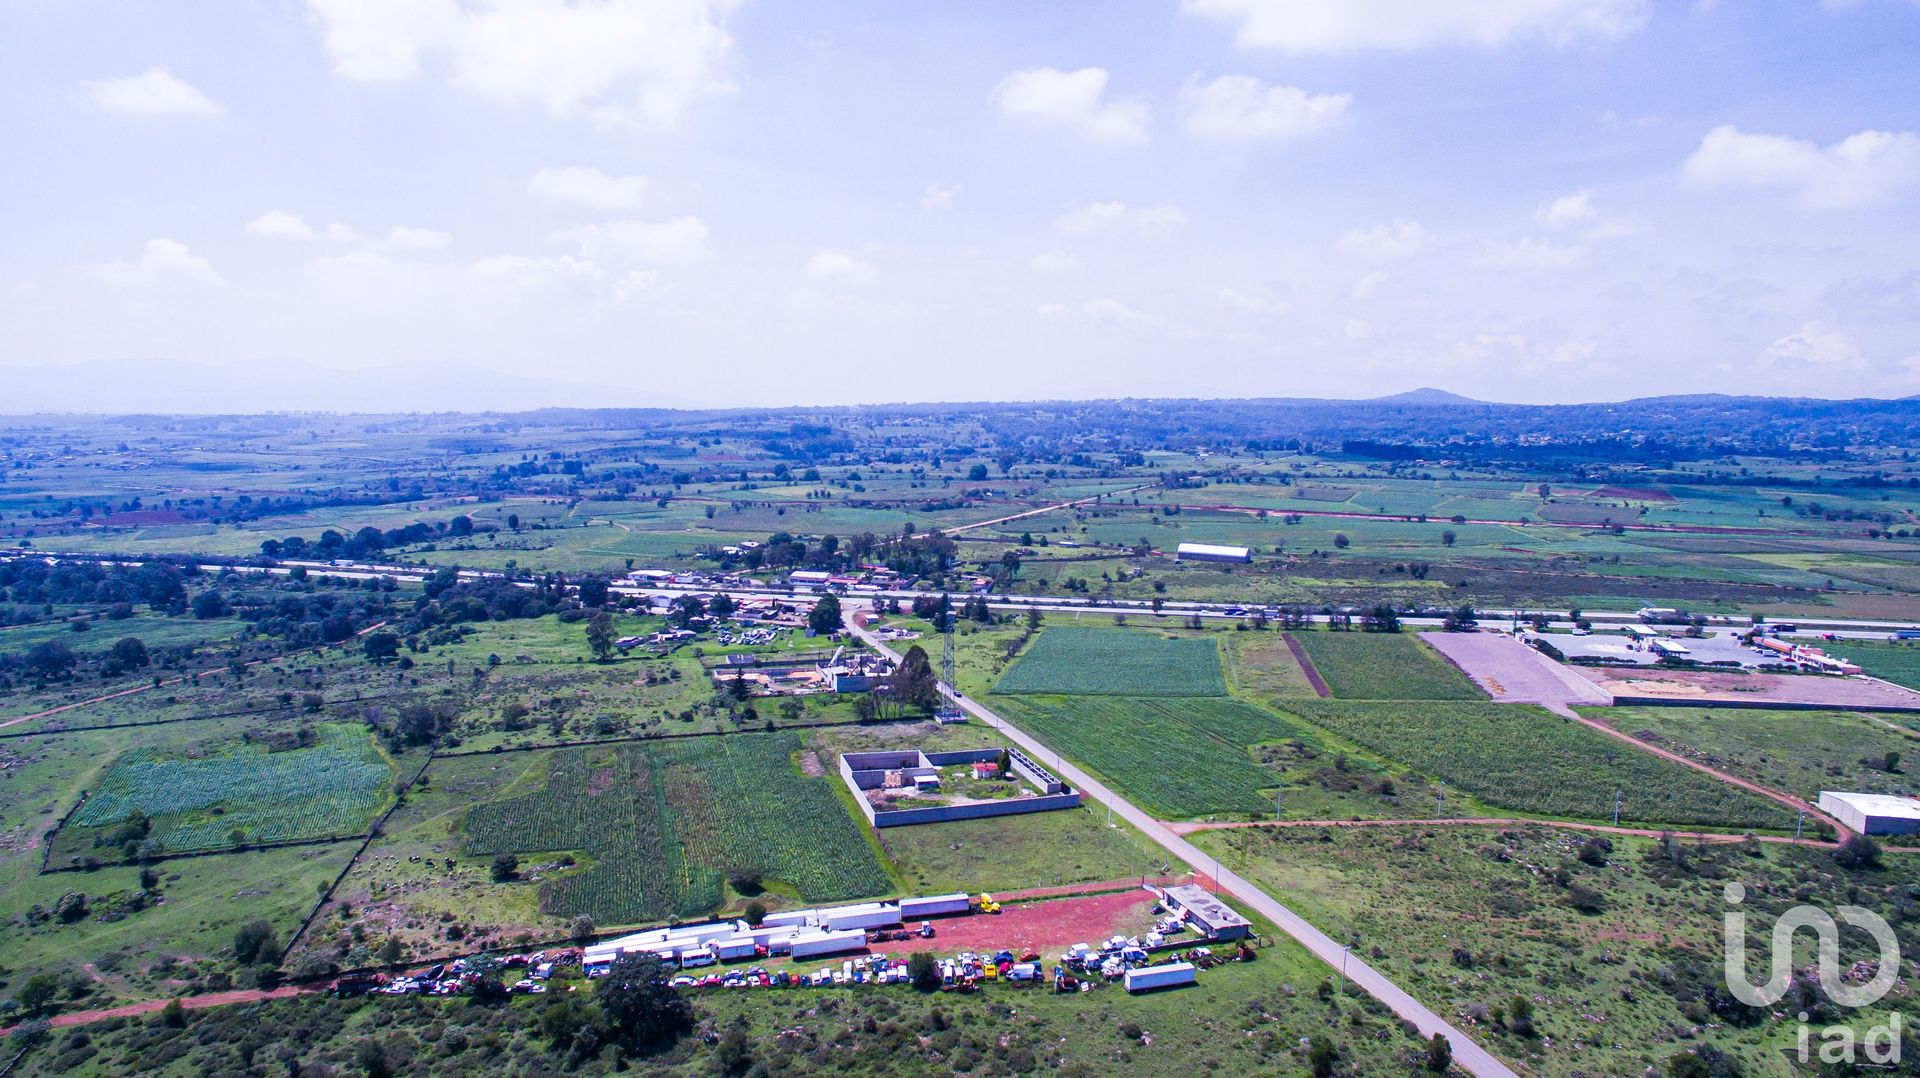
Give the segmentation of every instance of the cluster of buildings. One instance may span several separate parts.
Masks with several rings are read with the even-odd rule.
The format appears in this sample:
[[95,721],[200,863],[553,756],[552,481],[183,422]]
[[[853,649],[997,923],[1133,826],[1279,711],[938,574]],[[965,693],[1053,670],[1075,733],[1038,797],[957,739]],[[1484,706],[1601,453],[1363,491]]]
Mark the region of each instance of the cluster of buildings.
[[904,923],[934,917],[967,914],[990,900],[983,896],[979,903],[963,892],[954,894],[769,913],[758,926],[740,920],[718,921],[659,928],[598,943],[585,949],[581,961],[590,977],[627,953],[652,953],[666,963],[685,968],[785,954],[797,959],[865,951],[871,931],[901,928]]
[[[872,826],[882,828],[1046,811],[1079,806],[1082,795],[1015,747],[928,752],[916,749],[846,753],[838,758],[839,771]],[[917,795],[916,802],[941,794],[941,769],[959,766],[977,769],[986,764],[996,772],[1003,753],[1012,777],[1025,786],[1020,796],[978,799],[944,798],[945,804],[892,807],[892,795],[906,791]]]
[[1756,635],[1753,646],[1779,661],[1824,673],[1840,675],[1850,675],[1862,673],[1862,668],[1846,659],[1830,655],[1819,648],[1806,645],[1797,644],[1771,636]]
[[734,680],[745,680],[758,693],[856,693],[874,691],[893,673],[893,663],[878,653],[850,651],[842,647],[826,660],[806,659],[789,661],[769,660],[751,653],[730,654],[709,670],[717,689],[726,689]]
[[787,575],[787,584],[795,590],[831,591],[857,593],[872,593],[909,588],[918,580],[917,576],[899,573],[883,565],[873,564],[861,564],[854,571],[834,572],[823,570],[795,569]]

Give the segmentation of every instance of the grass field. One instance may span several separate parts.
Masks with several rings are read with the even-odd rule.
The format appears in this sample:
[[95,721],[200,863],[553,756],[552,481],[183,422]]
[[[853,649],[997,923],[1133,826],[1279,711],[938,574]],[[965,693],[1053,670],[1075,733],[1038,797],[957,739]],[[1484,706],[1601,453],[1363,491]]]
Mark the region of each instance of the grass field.
[[881,830],[878,836],[909,894],[927,894],[983,890],[995,892],[1160,874],[1169,863],[1167,853],[1121,820],[1109,828],[1104,808],[1090,801],[1076,809]]
[[465,849],[469,855],[578,851],[591,860],[585,868],[557,875],[541,884],[541,910],[554,916],[588,915],[601,924],[621,924],[703,913],[722,904],[727,874],[750,869],[809,903],[885,893],[891,886],[872,850],[824,778],[802,776],[791,759],[799,744],[791,735],[739,734],[602,750],[566,749],[550,755],[545,786],[533,792],[476,806],[467,813]]
[[[1814,802],[1822,788],[1892,793],[1912,792],[1920,762],[1920,735],[1892,723],[1903,716],[1825,712],[1653,707],[1592,708],[1585,713],[1635,736],[1652,733],[1662,747],[1681,752],[1730,773]],[[1900,754],[1899,772],[1886,771],[1887,753]]]
[[1792,828],[1792,814],[1784,807],[1675,764],[1613,742],[1602,735],[1537,708],[1506,704],[1449,702],[1401,703],[1303,700],[1289,703],[1289,709],[1310,721],[1493,804],[1527,813],[1589,819],[1610,818],[1616,790],[1625,792],[1621,822],[1732,828]]
[[1867,674],[1913,689],[1920,689],[1920,644],[1848,640],[1832,646],[1833,651],[1857,663]]
[[1312,735],[1284,717],[1238,700],[1211,698],[1048,697],[995,697],[989,702],[1021,727],[1112,782],[1129,799],[1163,818],[1187,818],[1211,813],[1271,810],[1272,802],[1262,791],[1278,785],[1278,776],[1251,759],[1248,746]]
[[[1749,1077],[1786,1078],[1800,1073],[1777,1050],[1792,1045],[1794,1022],[1747,1014],[1728,1000],[1721,957],[1723,890],[1729,879],[1746,883],[1752,924],[1766,926],[1797,900],[1828,907],[1851,902],[1888,915],[1920,878],[1920,857],[1890,857],[1884,872],[1847,873],[1823,850],[1774,846],[1750,853],[1733,844],[1663,848],[1658,840],[1615,836],[1604,866],[1583,864],[1576,854],[1591,835],[1542,825],[1500,830],[1472,827],[1299,831],[1260,829],[1205,832],[1192,838],[1225,865],[1255,881],[1328,934],[1354,943],[1354,951],[1502,1058],[1544,1077],[1639,1074],[1681,1051],[1709,1047],[1730,1054]],[[1519,994],[1531,1001],[1535,1038],[1506,1030],[1493,1016]],[[1913,923],[1894,915],[1905,954],[1920,942]],[[1595,913],[1572,909],[1575,885],[1599,897]],[[1911,989],[1896,989],[1891,1006],[1912,1008]],[[1859,1017],[1885,1021],[1885,1006]],[[1820,1022],[1856,1017],[1836,1013]]]
[[1485,697],[1468,679],[1411,634],[1381,634],[1354,632],[1309,631],[1294,634],[1336,698],[1352,700],[1479,700]]
[[1167,637],[1149,630],[1068,626],[1044,627],[1016,664],[1001,677],[994,691],[1004,694],[1035,694],[1196,697],[1226,694],[1216,642],[1210,637]]
[[316,741],[310,746],[271,752],[264,744],[233,739],[189,750],[134,749],[120,756],[56,840],[55,864],[68,857],[100,856],[104,860],[119,859],[119,849],[98,849],[94,842],[137,812],[151,819],[149,838],[167,853],[231,848],[236,832],[242,841],[258,844],[363,833],[391,798],[395,766],[364,726],[325,723],[315,728]]

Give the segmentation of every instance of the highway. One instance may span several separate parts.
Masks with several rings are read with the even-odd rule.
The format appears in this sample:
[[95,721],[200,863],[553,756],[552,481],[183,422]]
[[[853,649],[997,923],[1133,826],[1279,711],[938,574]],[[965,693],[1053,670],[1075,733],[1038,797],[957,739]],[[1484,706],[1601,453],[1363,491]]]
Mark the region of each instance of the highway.
[[[1051,748],[1006,721],[996,713],[942,683],[942,691],[965,711],[996,729],[1037,759],[1051,762],[1059,774],[1085,794],[1109,804],[1114,812],[1173,855],[1213,879],[1218,887],[1277,926],[1327,964],[1416,1026],[1424,1038],[1440,1032],[1451,1042],[1454,1064],[1481,1078],[1517,1078],[1514,1072],[1473,1040],[1403,990],[1385,976],[1251,882],[1223,867],[1212,857],[1063,758]],[[848,621],[851,631],[864,642],[898,662],[902,656],[866,628]]]

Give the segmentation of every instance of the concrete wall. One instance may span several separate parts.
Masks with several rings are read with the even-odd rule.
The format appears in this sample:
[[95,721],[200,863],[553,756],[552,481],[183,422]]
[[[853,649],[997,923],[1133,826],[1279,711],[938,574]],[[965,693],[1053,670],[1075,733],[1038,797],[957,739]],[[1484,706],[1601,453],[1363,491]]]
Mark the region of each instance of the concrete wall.
[[921,808],[875,813],[868,804],[867,815],[875,828],[896,827],[1046,811],[1076,807],[1081,803],[1081,794],[1075,793],[1009,799],[972,804]]

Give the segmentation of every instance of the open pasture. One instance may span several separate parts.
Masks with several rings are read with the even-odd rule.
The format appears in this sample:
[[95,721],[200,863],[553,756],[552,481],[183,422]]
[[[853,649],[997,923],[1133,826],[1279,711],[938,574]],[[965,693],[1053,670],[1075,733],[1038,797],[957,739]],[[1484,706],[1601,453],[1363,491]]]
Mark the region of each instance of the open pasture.
[[1483,700],[1484,694],[1450,664],[1411,634],[1383,634],[1356,632],[1309,631],[1293,633],[1338,700]]
[[1365,702],[1303,700],[1288,702],[1290,712],[1492,804],[1526,813],[1603,821],[1611,817],[1616,790],[1623,794],[1621,823],[1745,829],[1791,829],[1794,815],[1785,807],[1676,764],[1618,744],[1567,719],[1530,706],[1476,702]]

